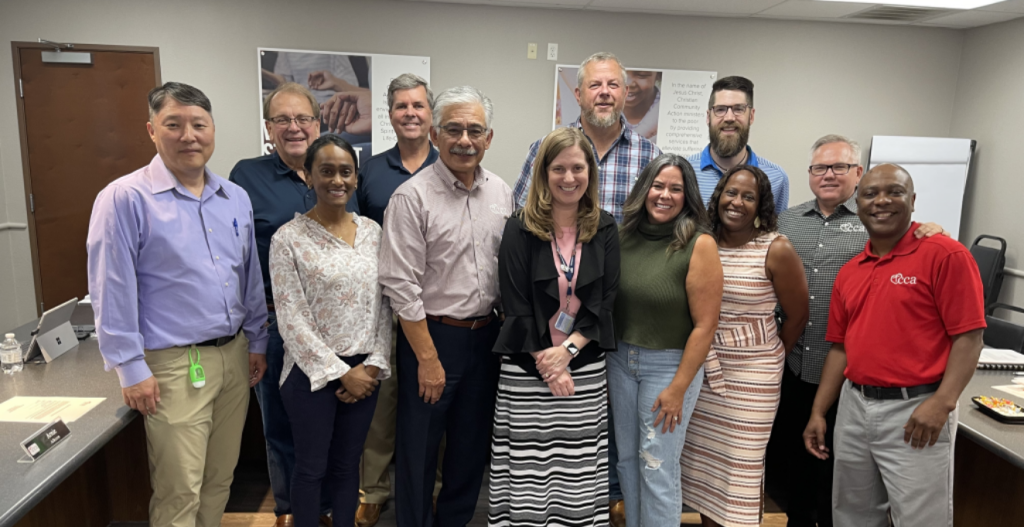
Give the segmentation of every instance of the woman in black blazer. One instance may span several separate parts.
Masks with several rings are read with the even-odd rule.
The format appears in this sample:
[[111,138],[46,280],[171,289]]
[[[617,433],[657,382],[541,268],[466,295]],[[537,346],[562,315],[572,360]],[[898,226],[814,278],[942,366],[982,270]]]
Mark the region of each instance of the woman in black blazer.
[[619,277],[619,239],[614,217],[598,208],[598,168],[591,144],[578,128],[556,129],[543,140],[537,157],[526,205],[507,221],[499,253],[499,279],[506,318],[494,350],[503,356],[496,406],[490,480],[489,525],[545,525],[549,524],[608,525],[608,442],[605,352],[616,351],[612,314]]

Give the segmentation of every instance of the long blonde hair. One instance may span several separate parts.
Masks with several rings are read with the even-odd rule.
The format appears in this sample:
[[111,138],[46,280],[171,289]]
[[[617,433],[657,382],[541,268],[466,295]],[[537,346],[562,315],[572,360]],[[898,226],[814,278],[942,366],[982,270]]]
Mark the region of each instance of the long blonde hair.
[[542,240],[550,241],[554,226],[552,214],[552,195],[550,191],[548,169],[555,158],[566,149],[577,146],[583,151],[588,167],[588,186],[578,205],[577,220],[579,240],[584,243],[589,242],[597,232],[601,213],[598,203],[598,189],[599,185],[597,161],[590,142],[579,128],[572,127],[563,127],[553,131],[544,138],[534,162],[532,180],[523,212],[523,223],[529,231]]

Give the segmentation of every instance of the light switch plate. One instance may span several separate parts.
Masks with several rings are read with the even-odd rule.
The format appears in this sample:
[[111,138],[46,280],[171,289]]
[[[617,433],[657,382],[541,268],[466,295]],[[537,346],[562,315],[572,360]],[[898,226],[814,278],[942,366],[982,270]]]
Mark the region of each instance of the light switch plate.
[[537,50],[538,48],[537,43],[531,43],[528,43],[528,47],[527,58],[530,59],[537,59]]

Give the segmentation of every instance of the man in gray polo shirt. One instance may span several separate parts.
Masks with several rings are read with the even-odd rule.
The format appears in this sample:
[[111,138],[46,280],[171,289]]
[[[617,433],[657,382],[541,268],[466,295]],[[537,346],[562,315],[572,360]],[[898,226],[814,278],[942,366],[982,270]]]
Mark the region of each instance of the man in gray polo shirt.
[[[802,434],[809,418],[825,360],[831,345],[825,342],[832,288],[839,269],[864,249],[869,236],[857,215],[856,190],[864,169],[861,163],[861,148],[855,141],[839,135],[826,135],[815,142],[811,150],[811,162],[808,172],[810,189],[816,198],[780,213],[778,223],[780,232],[789,238],[804,263],[810,298],[810,318],[801,338],[788,357],[782,384],[782,395],[766,456],[766,492],[788,514],[788,527],[809,526],[831,526],[833,459],[818,460],[804,450]],[[939,225],[927,222],[914,233],[918,238],[942,233],[947,235]],[[826,440],[828,448],[833,448],[831,431],[835,429],[836,405],[826,415],[828,430]]]

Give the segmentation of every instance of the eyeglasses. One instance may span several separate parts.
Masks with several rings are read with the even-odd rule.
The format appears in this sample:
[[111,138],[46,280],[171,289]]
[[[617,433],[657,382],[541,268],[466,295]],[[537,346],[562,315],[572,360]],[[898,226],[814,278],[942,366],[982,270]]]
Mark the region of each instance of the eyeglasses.
[[299,127],[304,128],[310,126],[317,120],[315,117],[306,115],[302,115],[292,118],[282,116],[274,117],[267,120],[276,126],[282,128],[289,127],[293,120]]
[[837,163],[830,165],[819,164],[809,166],[809,174],[816,176],[824,176],[830,168],[834,175],[845,175],[853,168],[859,166],[858,164]]
[[732,110],[733,114],[737,116],[744,115],[751,106],[746,104],[731,105],[733,106],[723,105],[716,105],[711,108],[712,113],[718,118],[725,117],[730,110]]
[[487,132],[487,128],[478,125],[474,125],[467,127],[451,124],[441,128],[442,132],[451,139],[456,140],[461,139],[463,133],[467,133],[470,139],[474,141],[482,138]]

